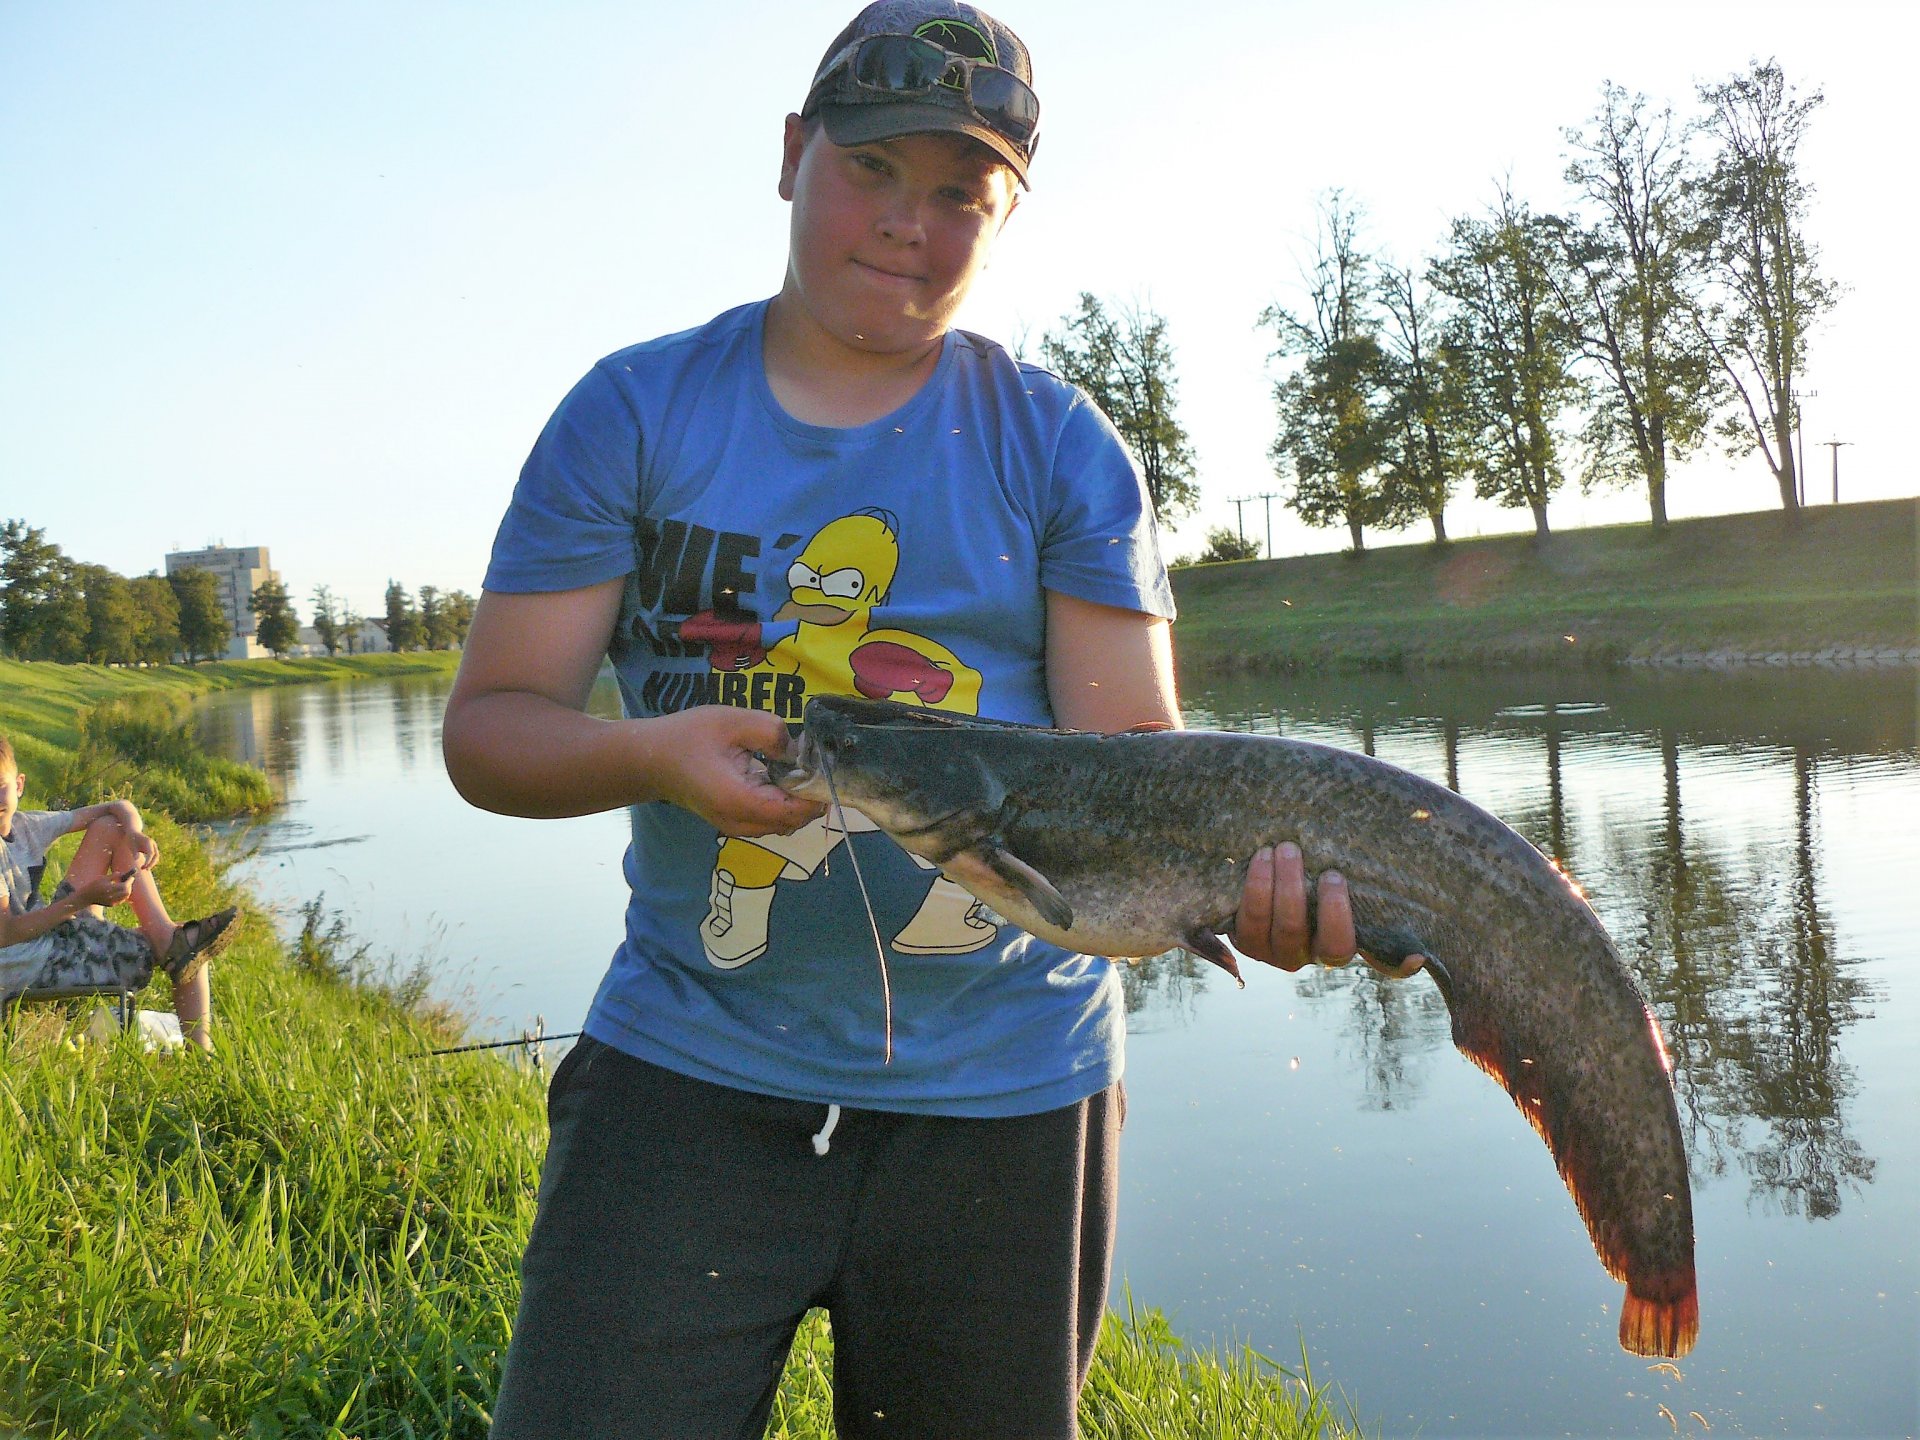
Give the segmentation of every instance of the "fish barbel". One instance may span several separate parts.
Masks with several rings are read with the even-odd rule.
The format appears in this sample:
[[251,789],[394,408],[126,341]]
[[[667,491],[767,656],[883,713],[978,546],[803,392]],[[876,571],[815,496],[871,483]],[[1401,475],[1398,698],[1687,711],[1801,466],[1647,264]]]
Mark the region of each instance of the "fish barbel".
[[805,799],[849,805],[1023,930],[1081,953],[1134,958],[1184,946],[1239,973],[1218,934],[1232,931],[1251,855],[1288,839],[1300,846],[1309,875],[1334,868],[1346,875],[1359,950],[1385,967],[1422,955],[1449,1008],[1455,1046],[1503,1085],[1549,1148],[1606,1271],[1628,1287],[1618,1327],[1621,1347],[1638,1355],[1679,1356],[1692,1347],[1699,1328],[1689,1175],[1665,1049],[1656,1020],[1597,917],[1559,868],[1503,822],[1448,789],[1363,754],[1281,737],[1194,731],[1148,731],[1106,735],[1016,725],[854,697],[822,696],[810,701],[794,761],[767,760],[774,781]]

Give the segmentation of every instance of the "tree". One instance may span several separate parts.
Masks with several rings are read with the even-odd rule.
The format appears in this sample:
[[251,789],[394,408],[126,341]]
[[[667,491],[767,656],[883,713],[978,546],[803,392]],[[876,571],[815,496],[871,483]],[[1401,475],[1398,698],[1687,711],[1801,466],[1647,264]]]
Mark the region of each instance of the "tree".
[[284,659],[298,641],[299,623],[284,582],[273,576],[255,588],[249,599],[249,608],[256,618],[256,640],[276,658]]
[[1233,528],[1224,525],[1210,528],[1207,533],[1205,547],[1196,557],[1176,561],[1176,565],[1202,564],[1253,559],[1259,558],[1260,548],[1258,541],[1246,538]]
[[336,655],[345,636],[345,629],[335,598],[327,585],[321,584],[315,587],[311,594],[313,629],[329,656]]
[[462,590],[456,589],[445,596],[443,602],[444,611],[450,628],[452,645],[463,648],[472,622],[476,603],[473,597]]
[[422,643],[430,650],[445,650],[451,648],[454,642],[453,626],[444,600],[436,586],[423,585],[419,591],[419,609]]
[[44,601],[38,612],[38,628],[34,641],[35,657],[65,664],[77,664],[86,662],[90,621],[81,567],[63,555],[54,565]]
[[1609,82],[1587,129],[1563,132],[1573,152],[1564,176],[1598,212],[1590,224],[1566,223],[1561,230],[1565,267],[1556,276],[1564,312],[1582,353],[1603,376],[1585,434],[1588,483],[1619,483],[1636,477],[1644,485],[1654,530],[1666,528],[1668,462],[1684,458],[1704,437],[1711,411],[1711,356],[1694,321],[1699,227],[1690,209],[1693,193],[1683,128],[1677,127],[1670,108],[1650,114],[1650,101]]
[[1531,510],[1539,540],[1548,536],[1547,501],[1565,479],[1559,460],[1559,428],[1582,389],[1571,368],[1576,342],[1557,297],[1564,283],[1555,274],[1562,263],[1557,221],[1535,216],[1503,186],[1485,217],[1464,217],[1453,222],[1448,251],[1430,267],[1429,282],[1453,302],[1446,341],[1459,366],[1460,393],[1472,444],[1470,463],[1479,497]]
[[1359,246],[1359,215],[1336,190],[1323,202],[1314,260],[1303,276],[1311,310],[1301,315],[1272,304],[1263,311],[1259,323],[1277,333],[1276,356],[1300,360],[1299,368],[1275,385],[1279,433],[1268,453],[1283,480],[1291,469],[1295,484],[1287,504],[1311,526],[1346,524],[1356,553],[1364,551],[1364,526],[1404,524],[1407,507],[1381,486],[1379,470],[1383,454],[1386,365],[1369,302],[1372,261]]
[[1799,423],[1798,381],[1805,368],[1808,333],[1838,299],[1838,289],[1819,274],[1817,251],[1803,234],[1813,189],[1799,174],[1797,156],[1813,111],[1824,101],[1821,92],[1797,97],[1777,62],[1769,60],[1721,83],[1700,86],[1699,98],[1711,110],[1704,126],[1719,148],[1700,185],[1712,297],[1700,315],[1699,332],[1737,402],[1719,428],[1732,449],[1755,443],[1774,472],[1784,510],[1798,513],[1800,483],[1791,439]]
[[136,658],[136,638],[140,617],[128,580],[104,566],[84,564],[76,567],[76,577],[83,596],[87,625],[83,649],[85,661],[95,664],[128,664]]
[[410,596],[398,582],[390,580],[385,593],[386,632],[390,649],[395,652],[419,648],[421,641],[421,625],[419,613],[414,607]]
[[178,606],[178,625],[181,649],[190,664],[204,658],[214,658],[225,650],[232,633],[232,626],[220,596],[217,579],[212,573],[198,567],[185,567],[167,576]]
[[1175,417],[1177,379],[1165,319],[1134,304],[1112,315],[1092,293],[1081,293],[1078,311],[1063,318],[1062,329],[1043,336],[1040,349],[1049,367],[1088,394],[1113,423],[1141,469],[1155,517],[1165,524],[1191,511],[1198,500],[1192,450],[1186,433]]
[[1439,341],[1440,327],[1430,292],[1412,268],[1381,264],[1375,293],[1390,324],[1382,330],[1388,408],[1383,417],[1381,448],[1383,483],[1398,510],[1415,507],[1428,518],[1436,544],[1447,542],[1444,514],[1460,465],[1462,409],[1458,392],[1458,370]]
[[130,581],[129,588],[136,612],[134,658],[142,664],[165,664],[181,649],[179,604],[172,586],[160,575],[151,572]]
[[367,620],[350,603],[344,606],[340,621],[342,638],[350,655],[359,653],[362,640],[362,632]]
[[20,660],[43,658],[38,652],[39,638],[48,618],[46,612],[60,586],[65,557],[59,546],[46,540],[44,529],[30,526],[18,518],[0,525],[0,624],[0,649]]

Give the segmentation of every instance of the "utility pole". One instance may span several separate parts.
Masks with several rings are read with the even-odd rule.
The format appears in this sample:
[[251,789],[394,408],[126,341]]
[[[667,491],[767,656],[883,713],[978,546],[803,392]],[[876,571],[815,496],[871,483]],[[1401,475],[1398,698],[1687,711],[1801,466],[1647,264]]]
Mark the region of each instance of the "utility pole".
[[1239,540],[1244,546],[1244,530],[1243,513],[1241,507],[1256,496],[1247,496],[1245,497],[1235,497],[1231,501],[1236,507],[1236,527]]
[[1276,492],[1262,492],[1259,497],[1265,502],[1266,558],[1273,559],[1273,553],[1271,533],[1271,500],[1276,497]]
[[1854,442],[1846,442],[1835,439],[1824,442],[1830,449],[1832,460],[1832,503],[1838,504],[1838,449]]

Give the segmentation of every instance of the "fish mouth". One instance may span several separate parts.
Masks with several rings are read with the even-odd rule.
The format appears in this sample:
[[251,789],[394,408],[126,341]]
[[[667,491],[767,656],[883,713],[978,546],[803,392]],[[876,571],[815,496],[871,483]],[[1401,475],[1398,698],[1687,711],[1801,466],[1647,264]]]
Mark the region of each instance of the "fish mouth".
[[813,735],[803,730],[793,757],[788,759],[762,753],[760,758],[772,783],[787,792],[801,798],[825,800],[827,791],[827,775],[831,762]]

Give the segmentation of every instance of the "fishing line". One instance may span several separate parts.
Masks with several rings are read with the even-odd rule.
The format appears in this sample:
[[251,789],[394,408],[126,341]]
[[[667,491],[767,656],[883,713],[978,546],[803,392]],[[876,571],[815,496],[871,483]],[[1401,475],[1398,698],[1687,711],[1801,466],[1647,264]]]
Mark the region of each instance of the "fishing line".
[[845,816],[844,807],[838,795],[832,762],[824,753],[821,757],[821,766],[868,919],[881,979],[884,1021],[884,1064],[890,1064],[892,1057],[892,1007],[889,971],[874,912]]
[[567,1032],[560,1034],[529,1035],[514,1039],[476,1043],[447,1048],[416,1052],[403,1058],[426,1058],[516,1046],[530,1046],[548,1041],[577,1038],[585,1032]]

